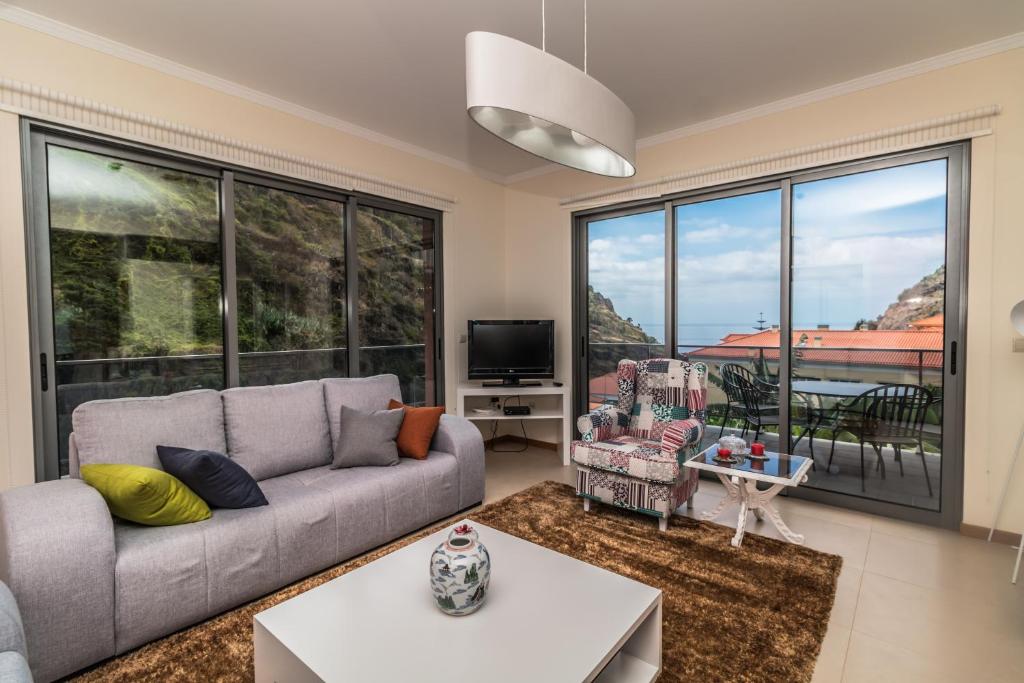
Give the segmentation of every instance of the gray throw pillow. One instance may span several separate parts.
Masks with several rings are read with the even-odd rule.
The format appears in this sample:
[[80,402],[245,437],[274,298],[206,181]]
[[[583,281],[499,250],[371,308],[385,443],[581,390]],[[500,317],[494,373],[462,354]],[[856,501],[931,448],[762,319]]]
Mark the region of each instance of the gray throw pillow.
[[396,439],[404,418],[404,410],[400,408],[392,410],[363,411],[341,405],[340,411],[339,438],[334,447],[332,469],[362,466],[388,466],[397,464],[399,460]]

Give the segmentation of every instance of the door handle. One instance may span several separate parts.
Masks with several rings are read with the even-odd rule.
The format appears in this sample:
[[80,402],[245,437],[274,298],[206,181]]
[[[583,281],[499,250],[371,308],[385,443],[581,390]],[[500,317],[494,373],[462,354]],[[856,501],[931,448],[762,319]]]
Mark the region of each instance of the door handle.
[[956,375],[957,371],[957,341],[952,341],[950,347],[950,375]]
[[48,391],[48,372],[47,353],[40,353],[40,379],[41,391],[45,392]]

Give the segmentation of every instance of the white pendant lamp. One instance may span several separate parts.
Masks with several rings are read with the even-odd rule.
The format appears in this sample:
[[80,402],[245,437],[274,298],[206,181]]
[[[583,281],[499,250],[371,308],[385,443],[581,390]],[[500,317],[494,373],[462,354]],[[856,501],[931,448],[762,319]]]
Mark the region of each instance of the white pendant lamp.
[[546,52],[546,29],[542,29],[542,49],[499,34],[474,30],[466,36],[466,71],[467,111],[471,118],[488,131],[516,146],[543,158],[569,167],[604,176],[629,177],[635,174],[635,117],[627,105],[608,88],[586,73],[586,20],[584,15],[584,71]]

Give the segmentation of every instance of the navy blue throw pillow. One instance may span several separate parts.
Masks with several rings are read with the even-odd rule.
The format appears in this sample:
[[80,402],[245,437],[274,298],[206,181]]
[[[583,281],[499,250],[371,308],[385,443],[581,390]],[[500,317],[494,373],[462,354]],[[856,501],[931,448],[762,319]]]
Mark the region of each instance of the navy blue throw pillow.
[[157,446],[157,453],[164,470],[180,480],[191,489],[211,507],[220,508],[246,508],[267,505],[267,500],[253,477],[240,465],[221,453],[205,450],[193,450],[179,447]]

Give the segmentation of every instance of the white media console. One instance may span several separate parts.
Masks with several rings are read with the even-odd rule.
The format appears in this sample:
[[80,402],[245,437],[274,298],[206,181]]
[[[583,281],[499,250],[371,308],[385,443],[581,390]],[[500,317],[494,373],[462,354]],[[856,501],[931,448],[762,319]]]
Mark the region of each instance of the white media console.
[[[548,380],[540,386],[482,386],[482,382],[464,382],[459,384],[457,392],[457,407],[458,415],[472,421],[487,422],[497,420],[534,420],[561,421],[561,438],[560,449],[564,466],[569,466],[569,447],[573,434],[571,397],[569,385],[555,386]],[[513,405],[525,405],[534,404],[529,415],[506,416],[499,408],[507,399],[518,399]],[[474,409],[488,408],[491,398],[498,398],[501,402],[496,412],[487,414],[475,412]]]

